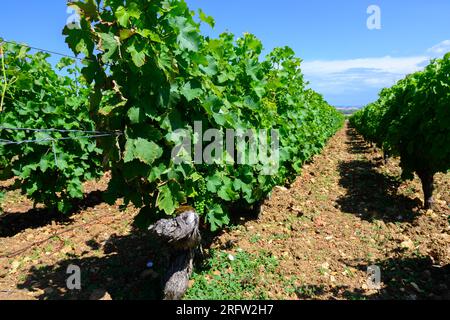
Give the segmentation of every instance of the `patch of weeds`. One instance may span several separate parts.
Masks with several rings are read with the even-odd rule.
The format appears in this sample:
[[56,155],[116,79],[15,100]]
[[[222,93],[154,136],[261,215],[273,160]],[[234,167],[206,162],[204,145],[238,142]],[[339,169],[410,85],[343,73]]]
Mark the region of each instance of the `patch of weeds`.
[[328,176],[324,178],[325,185],[328,186],[332,185],[333,184],[333,180],[331,176]]
[[[3,202],[5,195],[5,193],[1,191],[0,192],[0,206],[1,206]],[[0,213],[2,213],[2,208],[0,207]]]
[[367,158],[363,155],[357,155],[357,160],[360,161],[365,161],[366,159]]
[[241,225],[231,225],[227,227],[228,230],[232,232],[233,231],[245,231],[245,227]]
[[44,264],[39,264],[33,267],[38,271],[45,270],[48,266]]
[[349,267],[345,267],[344,270],[344,274],[352,278],[354,277],[354,273]]
[[257,254],[253,254],[242,251],[231,257],[228,253],[211,250],[211,257],[206,261],[205,265],[194,273],[192,277],[193,285],[188,290],[185,296],[186,300],[264,300],[268,298],[264,289],[258,285],[264,281],[263,276],[274,272],[278,265],[278,261],[269,253],[262,251]]
[[49,244],[45,246],[44,251],[47,253],[48,252],[52,253],[54,249],[53,245]]
[[405,195],[410,196],[414,196],[417,191],[414,186],[411,186],[407,187],[405,191]]
[[291,236],[288,234],[274,234],[270,236],[269,240],[285,240],[290,238]]
[[74,241],[72,241],[69,237],[68,239],[64,239],[64,246],[73,247],[71,248],[75,247],[75,245]]
[[40,255],[40,250],[36,248],[34,248],[30,256],[29,256],[31,260],[35,260],[39,259],[41,254]]
[[325,287],[321,285],[317,286],[311,285],[304,285],[296,288],[296,293],[300,300],[301,299],[313,299],[317,297],[319,295],[323,294],[324,292]]
[[252,236],[251,236],[249,240],[250,243],[254,244],[259,242],[262,238],[260,234],[256,234]]
[[21,274],[20,274],[18,278],[19,281],[21,282],[25,282],[27,278],[27,274],[25,273]]
[[376,232],[379,231],[381,231],[383,228],[382,224],[377,221],[375,221],[372,225],[372,230]]
[[358,301],[367,300],[367,297],[366,297],[360,293],[356,292],[347,291],[343,293],[343,296],[348,300],[354,301]]
[[360,235],[360,239],[362,242],[366,242],[366,243],[370,242],[371,238],[365,235]]
[[306,215],[304,215],[300,217],[299,220],[301,222],[313,222],[313,218],[314,219],[312,216]]
[[319,269],[319,273],[323,276],[327,275],[329,271],[327,268],[321,267]]
[[295,294],[297,293],[297,289],[296,282],[298,280],[297,277],[293,276],[289,278],[288,279],[284,278],[282,280],[284,291],[289,295]]
[[303,216],[304,216],[303,212],[301,212],[295,215],[292,215],[292,214],[288,216],[287,221],[292,225],[293,225],[302,220]]

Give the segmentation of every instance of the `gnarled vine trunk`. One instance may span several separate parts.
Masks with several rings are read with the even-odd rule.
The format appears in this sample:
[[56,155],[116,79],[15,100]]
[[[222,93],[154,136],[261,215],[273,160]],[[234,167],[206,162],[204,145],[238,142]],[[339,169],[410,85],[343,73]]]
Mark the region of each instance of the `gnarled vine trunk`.
[[167,265],[167,272],[163,278],[164,296],[164,300],[180,300],[184,295],[188,287],[189,281],[193,268],[193,262],[196,248],[200,245],[201,238],[199,230],[199,216],[192,210],[188,210],[172,219],[164,219],[160,220],[155,224],[149,227],[149,231],[161,241],[164,247],[162,249],[167,255],[168,260]]
[[424,208],[427,209],[431,209],[433,205],[434,178],[434,174],[431,171],[427,170],[418,170],[417,173],[422,183],[422,187],[424,195]]

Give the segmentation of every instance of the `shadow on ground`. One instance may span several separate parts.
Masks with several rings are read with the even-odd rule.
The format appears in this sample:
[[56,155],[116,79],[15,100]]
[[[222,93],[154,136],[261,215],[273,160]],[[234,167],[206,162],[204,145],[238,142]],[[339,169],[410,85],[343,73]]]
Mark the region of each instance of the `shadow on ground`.
[[[381,289],[371,291],[375,293],[367,294],[365,290],[355,289],[351,289],[346,286],[336,286],[332,287],[323,285],[304,285],[298,288],[296,292],[299,299],[312,299],[329,298],[352,300],[446,300],[450,299],[450,265],[442,267],[434,266],[431,259],[422,257],[412,258],[393,258],[375,263],[380,268],[381,282]],[[368,266],[364,264],[353,263],[353,266],[365,272]],[[351,265],[351,262],[345,262]]]
[[348,128],[346,132],[347,137],[348,135],[348,140],[346,143],[348,151],[352,154],[363,154],[369,152],[370,149],[363,138],[355,132],[355,130],[351,128]]
[[[87,243],[92,249],[89,257],[70,257],[51,266],[34,267],[29,270],[25,280],[16,287],[20,289],[25,289],[30,291],[43,290],[37,299],[64,300],[89,300],[94,295],[98,296],[102,292],[107,292],[113,300],[144,300],[161,299],[161,270],[162,260],[158,258],[156,244],[149,236],[138,230],[133,230],[131,235],[125,236],[112,236],[104,243],[98,243],[92,240]],[[74,265],[79,267],[81,271],[81,290],[68,290],[66,282],[70,274],[66,274],[69,265]],[[155,265],[149,269],[147,265],[150,260]],[[99,256],[92,256],[92,252],[97,252]]]
[[[398,195],[397,190],[402,182],[396,177],[380,173],[374,163],[368,160],[354,160],[350,161],[339,163],[340,185],[347,190],[346,194],[337,201],[341,207],[342,211],[355,214],[368,221],[381,220],[388,222],[403,221],[401,222],[413,221],[417,216],[417,210],[421,205],[420,199],[412,199],[403,195]],[[348,147],[351,152],[363,155],[367,152],[364,141],[359,139],[351,128],[347,133],[351,138]]]
[[5,212],[3,216],[0,216],[0,238],[5,237],[11,237],[29,228],[33,229],[45,226],[54,221],[58,223],[68,223],[72,222],[71,216],[75,215],[88,208],[92,208],[102,203],[103,201],[103,192],[99,191],[94,191],[86,195],[82,200],[75,202],[72,210],[68,213],[64,214],[51,210],[45,208],[41,209],[32,209],[27,212]]

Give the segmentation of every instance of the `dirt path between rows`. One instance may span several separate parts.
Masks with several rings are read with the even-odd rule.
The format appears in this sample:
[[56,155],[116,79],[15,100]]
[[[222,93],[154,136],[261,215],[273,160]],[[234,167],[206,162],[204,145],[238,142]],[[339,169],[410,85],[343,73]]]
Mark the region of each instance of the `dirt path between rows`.
[[[277,187],[264,205],[260,220],[246,221],[225,231],[214,240],[211,247],[233,254],[240,250],[255,254],[262,250],[270,252],[279,262],[272,281],[262,281],[257,284],[271,299],[450,299],[450,174],[436,176],[436,210],[426,212],[420,209],[422,196],[419,180],[399,182],[400,169],[395,158],[384,165],[380,152],[370,147],[351,129],[345,127],[332,138],[323,153],[306,166],[302,174],[289,189]],[[31,203],[9,184],[0,185],[8,191],[0,213],[0,299],[96,299],[103,296],[114,299],[151,299],[158,298],[154,291],[158,278],[159,269],[146,267],[150,261],[158,266],[158,257],[147,234],[133,230],[132,222],[138,211],[131,207],[121,212],[119,202],[112,207],[101,201],[101,193],[106,189],[108,175],[99,182],[86,185],[86,199],[70,217],[63,217],[48,212],[42,208],[33,208]],[[67,268],[72,263],[83,269],[83,291],[66,290]],[[370,264],[378,266],[381,273],[380,289],[376,290],[367,285],[367,268]]]
[[[252,253],[262,249],[268,251],[281,260],[278,271],[284,280],[265,288],[271,298],[294,299],[362,299],[366,298],[379,299],[399,298],[404,299],[429,299],[450,298],[450,227],[448,219],[450,215],[450,174],[437,174],[435,197],[437,201],[435,210],[426,212],[420,209],[422,196],[419,180],[400,182],[397,178],[401,173],[397,160],[391,160],[385,165],[380,152],[370,147],[351,129],[346,127],[333,137],[321,155],[317,156],[311,164],[304,167],[304,172],[289,189],[277,188],[266,202],[261,220],[244,223],[243,227],[223,235],[216,241],[215,246],[225,248],[227,243]],[[381,270],[381,290],[371,290],[366,268],[376,264]],[[297,289],[288,294],[285,287],[293,283]]]

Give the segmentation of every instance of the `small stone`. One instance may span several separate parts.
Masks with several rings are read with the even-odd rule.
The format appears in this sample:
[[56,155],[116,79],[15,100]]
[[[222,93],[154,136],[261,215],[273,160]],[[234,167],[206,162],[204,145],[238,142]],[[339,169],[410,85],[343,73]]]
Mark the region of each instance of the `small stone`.
[[70,246],[66,246],[60,251],[64,254],[67,254],[73,251],[72,247]]
[[411,285],[417,292],[422,293],[423,293],[423,289],[422,291],[417,284],[413,282],[410,283]]
[[296,213],[298,214],[296,215],[304,215],[303,212],[302,208],[298,206],[293,205],[291,208],[292,211]]
[[16,260],[12,262],[11,267],[11,272],[16,272],[20,265],[20,262]]
[[401,248],[410,250],[414,250],[415,248],[415,246],[413,241],[409,239],[409,240],[404,241],[400,244]]
[[112,300],[111,296],[110,295],[106,290],[102,289],[97,289],[93,291],[89,299],[92,300]]
[[50,287],[48,287],[44,289],[44,293],[47,295],[50,295],[54,293],[54,289]]

